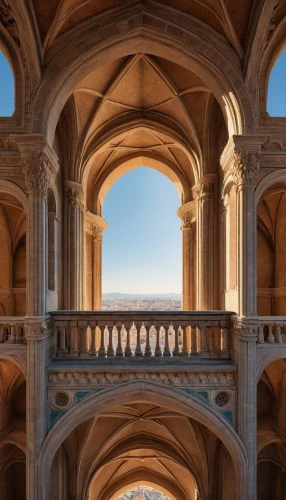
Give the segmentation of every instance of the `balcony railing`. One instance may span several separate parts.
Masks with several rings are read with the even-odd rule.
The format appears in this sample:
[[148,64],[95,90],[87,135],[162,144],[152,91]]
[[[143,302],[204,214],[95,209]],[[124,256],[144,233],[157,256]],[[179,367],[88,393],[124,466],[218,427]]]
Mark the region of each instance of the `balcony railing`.
[[260,344],[268,343],[269,344],[286,344],[286,317],[260,317],[257,321],[259,325],[258,329],[257,342]]
[[16,317],[4,317],[0,318],[0,343],[12,344],[17,343],[24,343],[24,326],[25,318],[21,317]]
[[173,358],[178,357],[229,358],[229,340],[231,324],[231,312],[212,311],[172,312],[140,312],[136,311],[118,312],[59,311],[50,313],[52,317],[57,339],[57,357],[87,357],[96,359],[109,358]]

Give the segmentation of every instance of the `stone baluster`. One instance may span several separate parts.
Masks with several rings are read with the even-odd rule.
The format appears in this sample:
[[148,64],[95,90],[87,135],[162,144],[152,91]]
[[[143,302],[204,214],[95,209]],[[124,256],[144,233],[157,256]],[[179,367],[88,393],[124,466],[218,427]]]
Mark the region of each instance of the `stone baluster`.
[[270,343],[274,343],[275,341],[275,339],[273,333],[273,325],[269,324],[268,327],[268,331],[267,342]]
[[107,325],[108,335],[108,340],[107,355],[108,357],[112,357],[114,356],[113,339],[113,325]]
[[178,356],[180,355],[179,344],[179,337],[180,327],[176,328],[178,327],[174,326],[174,333],[175,343],[173,352],[173,356]]
[[223,328],[220,328],[220,357],[223,358],[229,358],[229,329],[225,327],[221,327]]
[[197,306],[199,310],[208,310],[213,308],[213,299],[214,295],[213,286],[213,270],[212,266],[213,260],[213,198],[215,175],[209,174],[199,180],[192,190],[194,198],[197,203],[197,278],[198,289]]
[[191,356],[198,356],[199,352],[198,351],[198,335],[200,335],[200,328],[195,325],[191,325]]
[[280,343],[284,342],[282,340],[281,330],[281,326],[278,324],[276,324],[274,328],[275,328],[275,341],[276,343]]
[[23,326],[18,324],[16,325],[15,326],[15,342],[18,343],[23,343]]
[[146,344],[144,356],[149,357],[153,354],[152,353],[150,342],[150,333],[151,325],[145,323],[146,333]]
[[264,342],[264,325],[260,325],[258,329],[258,333],[257,342],[263,344]]
[[199,349],[198,347],[200,357],[205,358],[210,357],[210,354],[207,348],[207,336],[208,330],[205,324],[204,323],[200,323],[199,325],[200,339],[200,344]]
[[77,321],[70,321],[70,355],[77,357],[79,353],[79,334],[78,330]]
[[96,342],[97,332],[97,328],[96,323],[91,322],[90,326],[91,332],[91,338],[90,345],[89,354],[94,356],[95,355],[97,354]]
[[104,357],[106,356],[105,343],[104,338],[105,340],[105,323],[101,322],[98,322],[97,328],[101,329],[100,330],[100,346],[98,352],[98,356],[100,357]]
[[118,342],[116,352],[116,356],[123,356],[122,343],[122,324],[120,323],[117,327],[117,332]]
[[15,325],[14,324],[10,324],[12,325],[9,325],[9,336],[7,342],[8,343],[15,343],[16,341],[15,329]]
[[81,347],[80,349],[81,353],[85,354],[89,352],[89,335],[88,326],[87,322],[83,321],[79,321],[79,325],[81,334]]
[[164,357],[169,357],[171,354],[169,344],[169,325],[165,325],[165,329],[164,327],[165,333],[165,338],[163,354]]
[[141,328],[139,324],[136,328],[136,339],[137,339],[136,343],[135,356],[142,356],[141,343],[140,344],[141,334]]
[[156,357],[162,356],[162,353],[160,345],[160,339],[161,325],[154,325],[155,329],[156,341],[155,349],[155,353],[154,353]]
[[0,343],[4,343],[6,340],[6,332],[5,325],[0,325]]
[[188,356],[187,339],[187,330],[188,326],[184,326],[186,327],[182,328],[183,336],[182,348],[181,355],[186,357],[187,356]]
[[66,330],[65,326],[60,326],[59,329],[59,349],[62,351],[66,351]]
[[125,322],[124,327],[126,331],[126,344],[125,348],[124,353],[125,356],[128,357],[132,356],[132,353],[130,345],[130,329],[132,325],[126,323]]
[[25,182],[28,195],[27,240],[27,254],[28,258],[27,269],[27,316],[41,316],[45,315],[46,309],[47,274],[46,264],[47,260],[47,244],[46,240],[47,228],[47,191],[50,184],[55,173],[55,169],[47,155],[44,151],[32,148],[26,148],[23,152],[24,162]]

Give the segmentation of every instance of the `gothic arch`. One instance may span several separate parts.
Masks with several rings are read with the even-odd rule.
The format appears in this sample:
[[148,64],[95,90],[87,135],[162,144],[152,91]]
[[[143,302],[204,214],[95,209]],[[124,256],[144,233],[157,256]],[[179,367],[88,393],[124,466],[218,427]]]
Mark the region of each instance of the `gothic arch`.
[[185,203],[191,200],[191,189],[184,174],[176,165],[172,164],[166,159],[160,157],[160,155],[144,153],[143,155],[134,153],[111,163],[105,171],[101,172],[94,185],[91,197],[93,204],[91,210],[97,215],[101,215],[101,210],[106,195],[116,181],[122,176],[132,170],[140,166],[142,166],[156,170],[164,175],[174,184],[179,196],[180,203]]
[[121,404],[130,402],[141,401],[161,404],[173,411],[176,407],[176,411],[189,416],[209,428],[223,443],[227,449],[233,461],[236,476],[237,498],[245,498],[247,460],[244,446],[236,433],[226,420],[204,403],[190,396],[174,394],[172,390],[155,383],[137,382],[129,382],[114,389],[106,390],[85,400],[65,414],[55,425],[48,435],[43,445],[39,459],[39,472],[38,479],[39,485],[45,485],[42,500],[48,500],[49,477],[52,461],[56,451],[73,429],[90,418]]
[[258,184],[255,191],[255,201],[256,205],[258,204],[264,192],[273,184],[279,182],[286,182],[286,167],[285,169],[277,170],[268,174],[261,179]]
[[[115,38],[108,36],[101,44],[89,46],[84,41],[85,35],[83,35],[81,44],[76,38],[76,48],[70,43],[68,47],[69,54],[68,61],[64,51],[57,55],[57,65],[51,63],[46,72],[46,76],[43,81],[36,96],[33,108],[34,116],[33,132],[39,132],[39,123],[44,124],[44,132],[47,138],[48,142],[52,144],[56,126],[61,111],[77,82],[107,61],[111,61],[120,57],[140,52],[165,57],[167,50],[169,60],[180,64],[187,69],[191,69],[208,81],[211,89],[221,106],[228,127],[229,135],[245,133],[250,133],[253,129],[253,120],[252,109],[248,94],[237,66],[231,56],[229,60],[223,57],[223,53],[215,45],[211,45],[206,39],[201,44],[201,37],[195,32],[189,32],[188,43],[184,42],[183,49],[181,44],[177,39],[166,32],[162,33],[152,27],[140,26],[132,29],[129,34],[125,32]],[[196,46],[196,52],[191,48]]]
[[28,201],[27,197],[22,189],[12,182],[2,179],[0,179],[0,192],[7,193],[5,194],[10,194],[16,198],[21,204],[23,208],[27,215],[28,209]]
[[[136,477],[136,475],[132,475],[130,478],[126,478],[126,484],[119,486],[117,490],[113,490],[114,492],[111,497],[106,497],[102,500],[116,500],[119,495],[133,489],[133,488],[144,485],[145,486],[149,486],[162,492],[173,500],[176,500],[177,497],[175,496],[176,492],[172,492],[170,485],[169,487],[165,486],[159,481],[156,482],[156,475],[154,474],[153,481],[149,480],[145,480],[143,481]],[[182,498],[182,500],[187,500],[186,498]],[[182,492],[179,493],[182,495]]]

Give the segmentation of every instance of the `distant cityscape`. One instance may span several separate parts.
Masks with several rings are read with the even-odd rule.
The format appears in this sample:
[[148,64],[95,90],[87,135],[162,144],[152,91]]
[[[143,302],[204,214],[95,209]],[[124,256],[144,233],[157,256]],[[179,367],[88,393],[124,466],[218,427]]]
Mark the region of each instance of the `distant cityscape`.
[[111,293],[109,294],[103,294],[102,306],[102,310],[109,311],[132,311],[136,310],[145,311],[172,311],[181,310],[181,298],[180,294],[169,293],[169,294],[147,295],[139,294],[129,294]]

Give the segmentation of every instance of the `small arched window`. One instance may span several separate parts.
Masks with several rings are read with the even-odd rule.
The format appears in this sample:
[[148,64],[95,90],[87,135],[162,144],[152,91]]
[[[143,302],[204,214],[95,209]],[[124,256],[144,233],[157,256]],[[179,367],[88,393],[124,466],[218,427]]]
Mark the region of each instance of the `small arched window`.
[[2,52],[0,47],[0,117],[8,117],[13,115],[15,108],[15,89],[13,72],[9,63],[3,52]]
[[286,50],[284,50],[275,63],[270,74],[268,86],[267,111],[271,117],[286,117],[286,94],[285,90],[286,74]]

